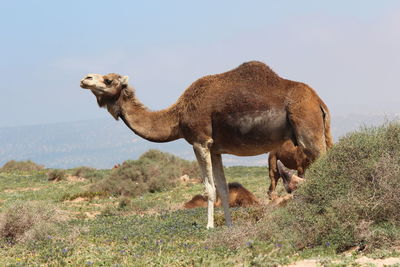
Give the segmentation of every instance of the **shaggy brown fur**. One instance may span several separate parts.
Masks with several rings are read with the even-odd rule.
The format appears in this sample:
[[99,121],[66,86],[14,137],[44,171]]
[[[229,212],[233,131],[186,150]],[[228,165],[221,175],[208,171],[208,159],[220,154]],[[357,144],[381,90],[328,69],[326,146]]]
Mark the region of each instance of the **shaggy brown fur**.
[[[259,205],[259,203],[254,195],[249,191],[245,187],[239,183],[235,182],[235,183],[228,183],[229,193],[229,207],[235,207],[242,206],[246,207],[250,206]],[[192,208],[203,207],[207,207],[208,198],[202,195],[195,195],[192,199],[184,204],[184,208],[188,209]],[[220,207],[222,203],[220,198],[218,197],[216,202],[214,204],[215,207]]]
[[[188,209],[202,207],[207,207],[208,203],[208,198],[205,196],[199,194],[197,195],[196,195],[189,201],[184,204],[184,208]],[[214,203],[214,206],[216,206],[216,203]]]
[[258,155],[272,151],[288,140],[301,147],[312,162],[333,143],[330,131],[330,115],[327,107],[312,88],[305,84],[281,78],[264,63],[253,61],[245,63],[230,71],[201,78],[191,84],[173,106],[160,111],[150,111],[136,98],[133,88],[128,86],[128,77],[115,74],[102,75],[90,74],[81,80],[81,87],[90,89],[97,99],[99,105],[107,108],[114,118],[121,118],[130,129],[143,138],[155,142],[167,142],[182,138],[192,144],[201,169],[208,197],[208,220],[207,227],[213,227],[213,204],[216,199],[216,186],[222,197],[226,222],[229,226],[231,222],[228,206],[228,189],[224,175],[221,154],[232,154],[240,156]]

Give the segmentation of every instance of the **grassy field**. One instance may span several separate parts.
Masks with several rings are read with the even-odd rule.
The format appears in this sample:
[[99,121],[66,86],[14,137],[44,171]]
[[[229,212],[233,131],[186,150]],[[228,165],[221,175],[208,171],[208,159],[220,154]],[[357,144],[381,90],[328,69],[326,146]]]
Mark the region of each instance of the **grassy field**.
[[[216,210],[216,230],[206,230],[206,208],[187,210],[182,209],[182,204],[196,194],[203,193],[203,185],[198,183],[163,182],[163,186],[155,185],[149,174],[154,175],[170,172],[172,176],[185,174],[161,168],[172,161],[182,171],[196,173],[191,164],[162,154],[161,161],[152,154],[148,157],[129,162],[120,170],[95,170],[91,169],[55,170],[40,169],[20,171],[12,168],[0,172],[0,266],[181,266],[278,266],[309,259],[322,266],[360,266],[359,258],[366,256],[371,260],[377,258],[399,257],[399,231],[397,215],[376,214],[370,202],[352,193],[358,184],[354,182],[347,188],[342,181],[340,169],[335,163],[348,160],[346,152],[354,159],[348,165],[357,166],[354,162],[359,160],[355,152],[366,146],[374,146],[377,142],[384,146],[380,139],[367,139],[372,135],[395,138],[386,144],[393,150],[373,153],[367,149],[359,155],[363,160],[361,165],[371,169],[390,168],[393,177],[383,170],[378,171],[381,176],[399,182],[399,171],[392,168],[399,165],[397,148],[400,143],[400,128],[396,125],[394,130],[369,130],[344,138],[330,154],[313,165],[310,171],[310,185],[300,189],[297,197],[286,208],[274,209],[266,207],[268,201],[266,195],[269,183],[266,167],[230,167],[225,170],[229,182],[240,182],[257,196],[263,204],[261,207],[231,208],[235,226],[231,229],[225,228],[222,210]],[[380,183],[365,187],[374,191],[374,206],[388,206],[385,212],[390,213],[399,208],[397,195],[393,194],[392,205],[383,205],[389,195],[378,197],[377,189],[390,188],[399,189],[394,185]],[[338,219],[334,216],[347,217],[337,211],[339,195],[344,195],[347,201],[355,197],[358,201],[356,207],[372,207],[367,216],[360,211],[345,205],[340,207],[352,218]],[[131,185],[132,191],[121,191],[109,179],[126,182],[126,173],[137,178]],[[350,177],[357,177],[358,173],[368,177],[367,171],[361,170],[351,172]],[[328,190],[319,188],[330,185],[338,190]],[[135,187],[139,184],[144,192],[139,194]],[[277,193],[285,195],[281,184]],[[357,148],[357,138],[364,140]],[[381,157],[395,160],[382,162]],[[152,183],[146,187],[140,183]],[[356,147],[348,150],[350,144]],[[113,190],[104,191],[107,186]],[[325,190],[331,193],[321,195]],[[333,172],[327,174],[327,168]],[[312,202],[311,197],[319,203]]]

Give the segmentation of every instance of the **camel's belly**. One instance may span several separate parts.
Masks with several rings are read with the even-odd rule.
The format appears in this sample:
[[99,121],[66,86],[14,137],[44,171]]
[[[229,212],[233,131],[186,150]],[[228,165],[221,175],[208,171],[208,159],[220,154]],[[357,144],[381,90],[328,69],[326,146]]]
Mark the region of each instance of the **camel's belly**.
[[213,141],[214,139],[213,151],[222,154],[226,153],[241,156],[251,156],[266,153],[281,145],[284,141],[292,137],[291,129],[287,119],[286,112],[276,109],[271,110],[239,112],[225,115],[220,115],[216,114],[213,118]]

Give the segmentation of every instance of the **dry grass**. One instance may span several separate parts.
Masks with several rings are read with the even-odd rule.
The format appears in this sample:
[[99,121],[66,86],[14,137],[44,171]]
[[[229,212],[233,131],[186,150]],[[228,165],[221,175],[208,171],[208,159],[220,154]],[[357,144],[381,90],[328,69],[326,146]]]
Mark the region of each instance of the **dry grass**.
[[56,230],[56,224],[67,219],[64,214],[53,206],[39,202],[23,202],[21,201],[14,204],[0,214],[0,241],[7,244],[14,244],[16,243],[43,240],[50,237]]

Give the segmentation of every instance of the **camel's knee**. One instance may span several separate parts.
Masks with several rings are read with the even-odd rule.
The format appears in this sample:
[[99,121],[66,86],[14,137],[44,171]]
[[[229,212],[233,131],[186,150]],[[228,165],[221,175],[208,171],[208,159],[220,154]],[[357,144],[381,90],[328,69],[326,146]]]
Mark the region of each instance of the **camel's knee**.
[[203,184],[205,184],[205,195],[208,199],[210,201],[214,203],[216,200],[216,190],[215,185],[207,181]]

